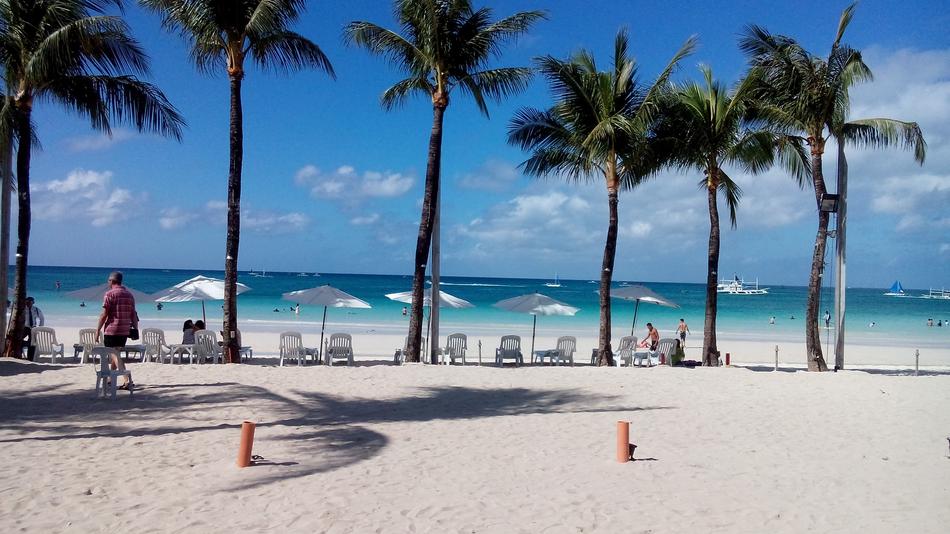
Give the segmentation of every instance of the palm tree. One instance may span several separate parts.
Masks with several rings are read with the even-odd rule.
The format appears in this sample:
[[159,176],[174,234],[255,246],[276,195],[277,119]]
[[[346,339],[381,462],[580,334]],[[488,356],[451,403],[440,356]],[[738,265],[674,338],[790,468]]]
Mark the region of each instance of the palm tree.
[[674,56],[659,77],[649,86],[639,83],[637,62],[628,55],[628,36],[624,29],[616,35],[612,71],[599,71],[591,53],[583,49],[565,62],[547,55],[536,60],[554,95],[555,104],[547,110],[528,108],[519,110],[510,123],[508,141],[533,154],[521,166],[528,174],[536,176],[560,175],[572,182],[587,182],[595,180],[595,173],[603,176],[608,194],[609,222],[600,278],[600,304],[599,365],[613,365],[610,341],[611,316],[610,289],[616,251],[619,189],[631,189],[658,169],[665,162],[650,147],[648,134],[656,116],[658,98],[676,64],[695,48],[695,39],[691,37]]
[[[3,104],[0,108],[0,188],[0,247],[0,278],[0,332],[7,332],[7,315],[9,292],[8,262],[9,254],[11,221],[12,193],[15,187],[12,168],[13,162],[13,104],[12,99],[4,94],[0,94]],[[4,353],[6,342],[5,336],[0,336],[0,354]]]
[[[817,207],[827,190],[822,168],[822,158],[828,137],[837,137],[842,148],[845,143],[871,147],[886,147],[892,145],[913,149],[916,161],[923,163],[927,146],[917,123],[881,118],[848,121],[849,91],[854,84],[872,80],[871,71],[863,61],[861,53],[840,42],[853,16],[855,3],[843,11],[829,55],[824,59],[810,53],[792,38],[773,34],[758,26],[750,26],[740,41],[740,47],[746,54],[752,67],[760,69],[763,74],[758,93],[762,101],[759,107],[763,116],[800,135],[809,146],[811,159],[811,179]],[[830,214],[818,209],[818,227],[809,279],[805,326],[808,369],[812,371],[825,371],[827,367],[821,348],[818,330],[819,300]]]
[[710,223],[708,246],[705,320],[703,343],[703,360],[705,365],[718,365],[717,332],[717,284],[720,250],[720,222],[718,200],[720,194],[725,198],[732,227],[737,226],[736,212],[741,195],[741,187],[724,171],[723,166],[737,167],[746,172],[755,174],[770,168],[778,154],[789,165],[790,171],[800,176],[807,171],[807,158],[800,144],[794,139],[777,134],[765,128],[749,114],[757,73],[751,72],[732,92],[715,80],[710,67],[700,66],[703,77],[702,83],[694,82],[679,86],[669,97],[656,130],[657,137],[673,140],[675,164],[683,169],[696,169],[705,175],[698,185],[706,191]]
[[0,62],[3,66],[7,88],[13,100],[17,155],[18,237],[15,273],[15,303],[5,356],[19,356],[22,346],[31,218],[30,193],[30,163],[34,138],[32,115],[34,104],[41,101],[58,102],[71,111],[88,118],[93,129],[111,133],[112,119],[128,121],[141,131],[151,131],[179,138],[183,121],[161,92],[154,86],[138,79],[134,74],[144,74],[148,67],[147,57],[129,34],[128,26],[118,17],[106,15],[108,5],[121,7],[121,0],[0,0]]
[[345,29],[345,38],[348,42],[365,48],[373,54],[387,57],[392,64],[406,73],[407,77],[387,89],[382,96],[382,105],[388,110],[404,103],[412,93],[422,93],[430,98],[433,106],[433,119],[429,141],[425,188],[415,254],[408,350],[408,361],[419,361],[420,355],[425,270],[432,241],[432,233],[439,195],[443,120],[452,92],[456,89],[471,96],[483,114],[488,115],[486,97],[499,101],[526,88],[532,70],[519,67],[489,68],[489,58],[500,55],[502,46],[527,32],[533,23],[546,17],[542,11],[523,12],[492,22],[492,10],[488,8],[474,10],[469,0],[394,0],[395,16],[402,30],[402,35],[369,22],[351,22]]
[[198,70],[209,73],[219,68],[227,71],[230,87],[230,158],[227,195],[227,229],[225,267],[224,322],[223,334],[228,363],[240,362],[237,328],[236,288],[240,232],[240,210],[243,157],[243,133],[242,84],[245,73],[245,61],[250,58],[261,67],[287,71],[313,67],[323,70],[335,78],[331,63],[318,46],[301,35],[287,29],[290,24],[298,19],[305,5],[305,0],[139,0],[142,5],[161,14],[165,28],[174,29],[191,41],[191,54]]

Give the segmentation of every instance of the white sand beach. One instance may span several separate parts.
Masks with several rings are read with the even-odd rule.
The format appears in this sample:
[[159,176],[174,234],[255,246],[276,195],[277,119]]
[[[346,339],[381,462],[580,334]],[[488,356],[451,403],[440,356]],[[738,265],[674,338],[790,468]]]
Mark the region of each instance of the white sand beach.
[[[110,532],[131,529],[141,532],[707,532],[943,532],[950,521],[950,367],[923,367],[919,377],[907,368],[880,365],[832,373],[806,373],[784,363],[778,373],[765,364],[725,368],[643,368],[440,366],[416,364],[394,367],[389,362],[398,334],[357,337],[357,367],[275,366],[276,334],[249,330],[244,340],[257,346],[251,365],[130,364],[138,388],[133,399],[121,391],[118,400],[93,400],[94,366],[0,360],[0,439],[5,454],[0,469],[0,522],[3,532]],[[253,453],[265,459],[245,470],[235,467],[241,421],[258,423]],[[616,421],[630,420],[637,461],[622,464],[615,461]],[[736,345],[735,361],[756,360]],[[578,343],[588,358],[593,338]],[[485,336],[484,360],[493,348]]]

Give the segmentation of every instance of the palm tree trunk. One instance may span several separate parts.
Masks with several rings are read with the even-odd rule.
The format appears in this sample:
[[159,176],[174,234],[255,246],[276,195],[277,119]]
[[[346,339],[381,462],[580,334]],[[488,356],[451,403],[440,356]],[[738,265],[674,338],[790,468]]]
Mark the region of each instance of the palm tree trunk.
[[[829,214],[818,209],[819,224],[815,244],[809,280],[805,320],[807,362],[809,371],[827,371],[827,366],[822,353],[818,327],[820,291],[823,274],[829,219]],[[821,196],[827,192],[822,172],[822,157],[824,145],[824,140],[819,136],[810,137],[812,164],[812,176],[816,198],[816,203],[820,207]]]
[[[716,331],[717,325],[717,298],[718,268],[720,252],[720,225],[717,201],[717,189],[715,185],[718,181],[714,176],[711,180],[712,185],[707,187],[708,196],[710,227],[708,246],[707,280],[706,291],[705,321],[703,339],[703,359],[704,365],[715,366],[719,363]],[[711,169],[711,173],[716,171]]]
[[[7,302],[9,298],[8,291],[8,274],[11,220],[12,182],[13,175],[12,168],[12,135],[8,134],[0,138],[0,183],[2,183],[2,190],[0,190],[0,334],[5,334],[7,330]],[[0,354],[4,353],[6,342],[6,335],[0,335]]]
[[426,178],[422,212],[416,244],[409,333],[407,362],[420,362],[421,340],[423,321],[425,274],[431,244],[435,210],[435,203],[439,190],[443,123],[447,102],[434,98],[433,107],[433,120],[428,151]]
[[226,348],[225,358],[228,363],[240,363],[239,347],[236,334],[238,329],[236,300],[237,294],[237,276],[240,230],[240,210],[243,152],[243,122],[241,92],[243,74],[238,72],[229,74],[230,86],[230,162],[228,182],[228,201],[225,277],[223,342]]
[[611,346],[611,310],[610,291],[615,259],[618,229],[618,206],[619,200],[617,187],[608,187],[609,224],[602,265],[600,288],[600,320],[599,343],[599,353],[598,366],[613,366],[614,362]]
[[16,111],[16,124],[18,132],[17,169],[18,217],[18,241],[16,250],[14,300],[15,305],[11,320],[11,327],[7,334],[7,343],[4,356],[18,358],[22,356],[23,339],[25,335],[24,328],[25,301],[26,297],[28,254],[31,225],[30,170],[32,130],[31,129],[31,110],[29,104],[24,104]]

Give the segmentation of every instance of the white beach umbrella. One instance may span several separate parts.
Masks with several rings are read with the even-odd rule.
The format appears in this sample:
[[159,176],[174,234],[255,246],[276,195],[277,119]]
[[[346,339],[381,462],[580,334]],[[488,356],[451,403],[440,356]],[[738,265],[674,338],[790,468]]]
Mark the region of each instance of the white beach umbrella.
[[[179,302],[202,301],[202,318],[206,323],[205,300],[224,300],[224,280],[199,275],[151,295],[156,302]],[[237,295],[251,289],[246,285],[237,283]]]
[[680,308],[677,304],[659,295],[650,289],[642,285],[633,285],[610,290],[610,297],[636,302],[631,331],[631,335],[634,335],[635,328],[638,310],[640,301],[673,308]]
[[371,308],[370,304],[356,297],[329,285],[324,285],[318,287],[307,289],[293,291],[281,294],[284,300],[292,301],[298,304],[320,305],[324,306],[323,320],[321,329],[320,350],[322,351],[326,317],[328,307],[364,308],[365,309]]
[[[474,307],[474,305],[463,299],[459,298],[440,290],[439,293],[439,301],[440,307],[444,307],[448,308],[457,309]],[[384,295],[389,299],[400,302],[412,304],[412,291],[392,293]],[[432,300],[432,292],[431,288],[425,288],[423,306],[431,306]]]
[[[71,291],[64,294],[68,297],[85,301],[88,300],[93,302],[97,301],[101,303],[106,293],[112,288],[109,282],[97,285]],[[153,296],[126,286],[126,288],[133,296],[136,302],[154,302]]]
[[533,355],[534,351],[537,315],[551,315],[574,316],[579,309],[571,306],[539,293],[533,293],[503,300],[494,304],[495,307],[509,311],[523,313],[528,313],[534,316],[532,330],[531,352],[529,356]]

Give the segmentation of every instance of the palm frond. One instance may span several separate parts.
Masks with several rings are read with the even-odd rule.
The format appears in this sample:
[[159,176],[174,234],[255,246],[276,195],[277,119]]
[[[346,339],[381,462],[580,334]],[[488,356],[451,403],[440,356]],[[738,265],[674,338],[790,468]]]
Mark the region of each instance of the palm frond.
[[385,110],[391,110],[404,104],[408,97],[415,92],[420,92],[430,96],[434,91],[434,87],[424,78],[416,77],[402,80],[398,82],[386,90],[381,97],[381,103]]
[[907,122],[883,118],[866,119],[850,121],[843,126],[842,135],[847,142],[858,145],[876,148],[883,148],[891,146],[897,146],[903,149],[912,149],[917,162],[923,165],[926,155],[926,143],[919,125],[915,122]]
[[312,67],[322,70],[335,79],[336,75],[330,62],[319,46],[299,34],[289,31],[280,31],[265,34],[254,40],[249,45],[249,51],[259,66],[265,68],[272,66],[280,71],[287,72]]
[[729,216],[732,228],[735,229],[737,226],[737,209],[743,193],[741,187],[724,171],[720,169],[719,176],[718,193],[723,195],[729,211]]

